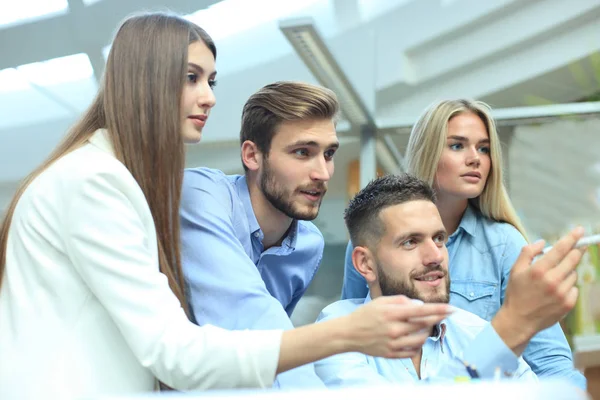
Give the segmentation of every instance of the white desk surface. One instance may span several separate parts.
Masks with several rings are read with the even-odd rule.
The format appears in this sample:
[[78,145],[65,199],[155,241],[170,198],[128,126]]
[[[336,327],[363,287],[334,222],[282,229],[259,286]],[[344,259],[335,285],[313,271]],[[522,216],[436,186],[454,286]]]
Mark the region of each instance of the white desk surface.
[[443,399],[447,398],[464,400],[468,399],[503,400],[582,400],[589,399],[586,393],[562,381],[548,381],[532,383],[514,381],[492,382],[416,385],[412,384],[319,390],[304,390],[286,391],[264,390],[215,391],[188,393],[167,392],[146,394],[134,396],[102,398],[101,400],[154,400],[163,398],[171,400],[175,399],[230,400],[315,400],[319,399],[334,400],[368,400]]

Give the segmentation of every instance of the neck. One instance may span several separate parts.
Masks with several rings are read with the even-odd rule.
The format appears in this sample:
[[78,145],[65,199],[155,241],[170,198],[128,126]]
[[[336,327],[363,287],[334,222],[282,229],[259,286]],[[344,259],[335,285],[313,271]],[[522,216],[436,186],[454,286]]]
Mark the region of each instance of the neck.
[[258,186],[256,179],[251,179],[247,174],[247,180],[252,208],[264,237],[262,243],[265,250],[271,247],[281,245],[281,244],[293,221],[293,219],[284,214],[273,206],[265,196]]
[[468,200],[463,198],[459,198],[451,196],[445,196],[439,195],[436,204],[445,228],[449,235],[453,234],[458,227],[468,205]]

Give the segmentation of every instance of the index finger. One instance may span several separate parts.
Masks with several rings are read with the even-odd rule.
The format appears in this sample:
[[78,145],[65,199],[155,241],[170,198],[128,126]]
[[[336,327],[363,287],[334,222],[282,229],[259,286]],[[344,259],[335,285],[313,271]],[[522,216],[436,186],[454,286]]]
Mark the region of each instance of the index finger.
[[428,303],[422,304],[410,303],[412,304],[394,305],[390,305],[392,308],[393,317],[398,320],[407,320],[415,318],[430,316],[439,316],[437,315],[448,316],[453,312],[453,307],[447,304],[439,303]]
[[568,234],[563,237],[545,254],[536,261],[534,265],[543,269],[548,270],[557,266],[567,255],[574,247],[578,240],[582,238],[584,234],[583,228],[579,226],[575,228]]

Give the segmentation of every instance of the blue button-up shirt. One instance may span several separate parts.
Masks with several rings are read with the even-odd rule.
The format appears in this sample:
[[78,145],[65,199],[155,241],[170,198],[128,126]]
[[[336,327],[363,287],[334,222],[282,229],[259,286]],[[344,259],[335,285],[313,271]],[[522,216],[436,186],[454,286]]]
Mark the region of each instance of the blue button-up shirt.
[[[220,171],[206,168],[185,170],[180,213],[183,268],[189,292],[188,297],[195,322],[200,325],[209,324],[232,330],[253,329],[289,329],[294,328],[289,317],[317,271],[323,252],[324,242],[322,234],[312,223],[305,221],[295,221],[280,246],[271,247],[265,251],[262,244],[264,236],[253,211],[245,176],[227,176]],[[275,387],[318,387],[323,385],[315,373],[312,364],[278,375]]]
[[[488,321],[493,318],[502,305],[510,271],[526,241],[516,228],[509,224],[493,221],[485,217],[470,205],[466,210],[458,228],[449,238],[447,244],[449,256],[449,269],[451,280],[450,304],[471,312]],[[571,351],[565,336],[559,324],[555,325],[534,335],[522,356],[537,375],[544,378],[553,377],[566,378],[579,387],[585,389],[586,381],[583,375],[574,369]],[[364,298],[368,291],[365,280],[354,268],[351,259],[352,247],[350,243],[347,247],[342,299],[357,298]]]
[[[369,356],[359,353],[347,353],[330,357],[315,364],[317,373],[327,386],[344,385],[360,385],[384,383],[414,382],[423,381],[435,382],[468,376],[464,363],[475,366],[482,379],[493,378],[498,367],[501,377],[509,376],[520,379],[537,380],[536,376],[522,358],[517,358],[505,344],[488,322],[467,311],[458,310],[437,326],[436,334],[428,338],[422,348],[422,355],[420,365],[420,378],[410,358],[402,359],[390,359]],[[368,296],[365,300],[357,299],[341,300],[325,308],[319,317],[319,322],[349,314],[364,303],[370,301]]]

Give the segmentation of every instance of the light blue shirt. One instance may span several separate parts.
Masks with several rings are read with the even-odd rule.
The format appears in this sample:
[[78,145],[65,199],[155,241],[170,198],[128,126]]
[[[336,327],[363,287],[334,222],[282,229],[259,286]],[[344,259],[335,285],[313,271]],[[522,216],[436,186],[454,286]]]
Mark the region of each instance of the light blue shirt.
[[[537,377],[522,358],[517,358],[505,344],[488,322],[469,312],[462,310],[458,310],[437,326],[435,336],[429,337],[422,348],[422,356],[420,364],[420,379],[410,358],[402,359],[390,359],[369,356],[359,353],[347,353],[330,357],[315,364],[317,373],[327,386],[348,385],[359,385],[426,381],[430,382],[452,381],[457,377],[469,376],[463,362],[475,366],[482,379],[494,378],[496,368],[499,368],[500,377],[509,376],[513,378],[537,381]],[[349,314],[364,303],[371,301],[368,296],[365,300],[357,299],[341,300],[325,308],[319,317],[319,322]]]
[[[253,211],[245,176],[228,176],[220,171],[206,168],[185,170],[180,213],[183,269],[187,285],[189,301],[195,322],[200,325],[209,324],[232,330],[252,329],[257,330],[294,328],[289,317],[297,303],[306,290],[318,269],[324,246],[323,236],[312,223],[304,221],[294,221],[281,245],[264,250],[262,243],[264,237]],[[302,387],[324,387],[315,373],[312,364],[278,375],[275,386],[283,388]]]
[[[449,269],[451,280],[450,304],[471,312],[488,321],[492,319],[503,304],[505,291],[511,268],[516,261],[523,246],[527,244],[520,232],[510,224],[493,221],[485,217],[475,207],[469,206],[465,212],[458,228],[449,238],[447,244],[449,255]],[[572,353],[559,323],[534,336],[522,356],[540,378],[566,378],[582,389],[586,388],[586,378],[573,367]],[[342,299],[357,298],[364,298],[368,291],[364,278],[355,269],[351,261],[352,246],[349,242],[346,254]]]

